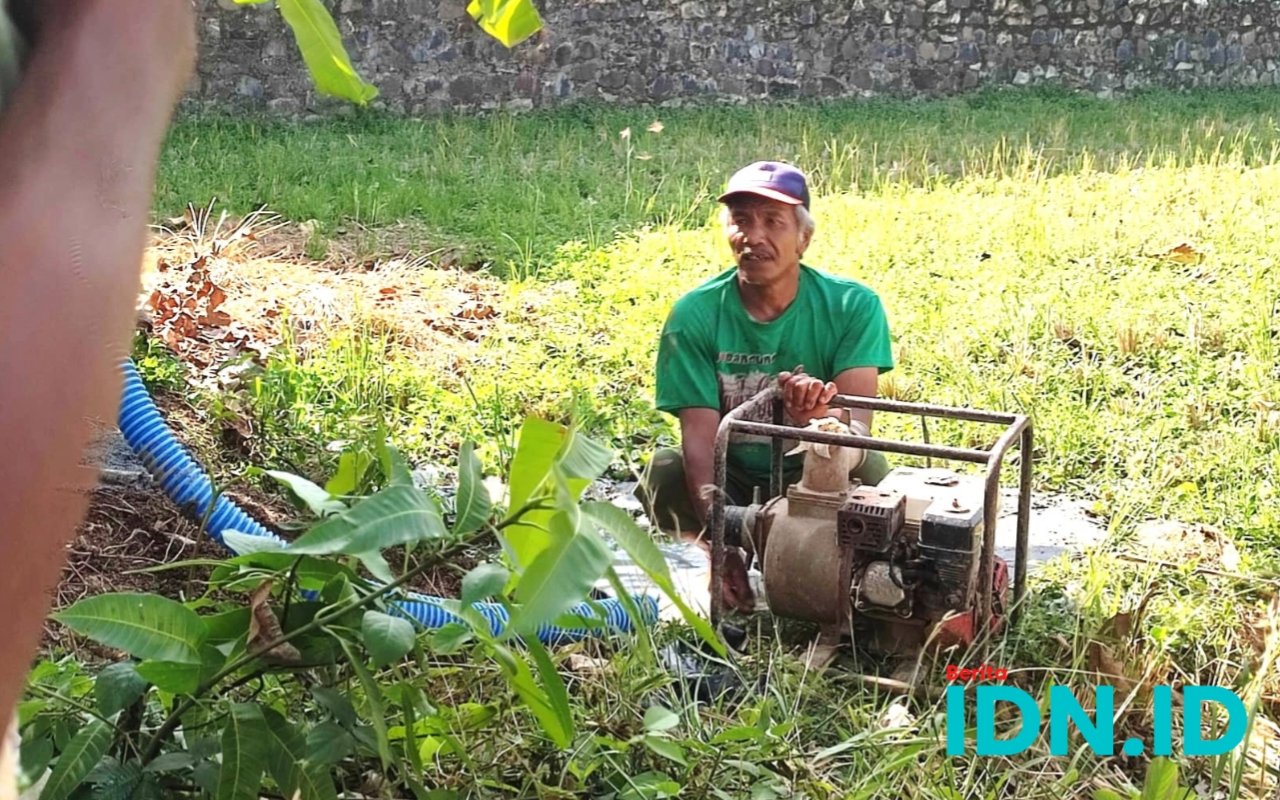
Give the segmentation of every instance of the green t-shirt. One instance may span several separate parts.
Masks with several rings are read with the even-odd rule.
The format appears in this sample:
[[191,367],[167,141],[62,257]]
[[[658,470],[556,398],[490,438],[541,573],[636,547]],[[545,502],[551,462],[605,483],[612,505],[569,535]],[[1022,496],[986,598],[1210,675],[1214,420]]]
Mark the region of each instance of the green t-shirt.
[[[882,303],[874,290],[854,280],[838,277],[801,265],[797,298],[775,321],[757,322],[745,310],[738,291],[736,267],[723,272],[680,298],[673,306],[662,331],[656,366],[656,408],[675,415],[683,408],[707,407],[726,414],[775,382],[778,374],[803,364],[805,373],[829,382],[846,369],[875,366],[881,375],[893,368],[889,327]],[[730,441],[729,461],[763,484],[769,479],[770,448],[769,438],[734,434]],[[771,422],[771,416],[767,411],[752,421]],[[787,463],[792,469],[801,461],[798,455]]]

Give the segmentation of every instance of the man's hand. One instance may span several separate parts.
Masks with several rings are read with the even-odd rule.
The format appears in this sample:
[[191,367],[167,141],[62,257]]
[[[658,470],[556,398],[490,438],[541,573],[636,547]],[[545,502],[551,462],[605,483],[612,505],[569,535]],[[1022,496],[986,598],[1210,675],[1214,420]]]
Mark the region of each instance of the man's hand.
[[781,372],[778,377],[778,383],[783,393],[784,406],[787,414],[797,426],[806,426],[811,420],[829,416],[828,402],[839,392],[835,382],[824,382],[803,372],[804,366],[799,364],[793,372]]

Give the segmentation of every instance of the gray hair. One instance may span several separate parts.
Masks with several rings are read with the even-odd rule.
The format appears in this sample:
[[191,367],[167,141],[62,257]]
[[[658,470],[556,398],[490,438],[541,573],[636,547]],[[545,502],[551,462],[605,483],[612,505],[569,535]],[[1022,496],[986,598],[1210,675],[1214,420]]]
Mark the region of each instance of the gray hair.
[[[816,222],[810,211],[802,205],[794,206],[797,225],[802,239],[810,240],[816,228]],[[722,227],[728,228],[732,221],[730,208],[726,205],[721,205],[720,220]]]

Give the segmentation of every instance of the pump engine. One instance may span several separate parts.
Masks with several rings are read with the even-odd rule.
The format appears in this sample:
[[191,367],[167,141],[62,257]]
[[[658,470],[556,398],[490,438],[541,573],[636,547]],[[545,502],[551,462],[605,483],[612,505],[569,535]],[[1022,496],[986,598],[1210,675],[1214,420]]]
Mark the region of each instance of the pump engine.
[[[1024,459],[1030,451],[1030,427],[1025,418],[1006,415],[1009,428],[983,476],[941,468],[897,467],[874,487],[850,479],[871,439],[837,423],[838,434],[826,424],[816,431],[730,420],[724,431],[740,425],[752,433],[827,443],[807,449],[802,479],[775,498],[748,507],[725,507],[719,545],[723,545],[725,530],[751,554],[763,573],[764,595],[771,614],[820,624],[820,643],[835,645],[844,633],[855,633],[858,643],[884,655],[913,656],[926,646],[942,648],[972,643],[986,629],[996,634],[1003,626],[1010,595],[1009,565],[994,554],[993,527],[999,512],[997,483],[1000,458],[1014,437],[1021,436]],[[1025,465],[1019,506],[1017,562],[1020,574],[1025,562],[1030,466]],[[910,404],[842,397],[851,408],[860,402],[905,411]],[[980,464],[983,451],[935,448]],[[901,442],[884,442],[884,450],[904,452],[929,448]],[[929,407],[937,415],[953,411],[971,416],[990,413]],[[990,414],[990,422],[1006,422],[1005,415]],[[989,581],[983,579],[984,562],[991,571]],[[986,509],[987,497],[995,500],[996,508]],[[863,447],[839,446],[844,439]],[[984,589],[990,591],[988,603],[981,602]],[[1021,573],[1016,594],[1022,593]]]

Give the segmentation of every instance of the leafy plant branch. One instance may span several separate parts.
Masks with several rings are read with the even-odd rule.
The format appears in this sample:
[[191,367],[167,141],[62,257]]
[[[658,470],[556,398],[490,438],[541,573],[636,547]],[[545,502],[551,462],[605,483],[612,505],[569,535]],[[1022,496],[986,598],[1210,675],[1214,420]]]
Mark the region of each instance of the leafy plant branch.
[[[366,608],[388,596],[420,575],[451,557],[461,553],[482,536],[473,535],[435,552],[394,581],[365,596],[352,599],[316,616],[313,620],[275,638],[233,661],[200,686],[188,697],[179,703],[152,737],[142,757],[143,765],[150,763],[159,753],[164,741],[179,725],[182,717],[198,703],[202,697],[228,677],[260,659],[262,654],[272,651],[353,612]],[[540,499],[526,504],[514,514],[488,528],[495,533],[517,522],[528,512],[547,507]]]

